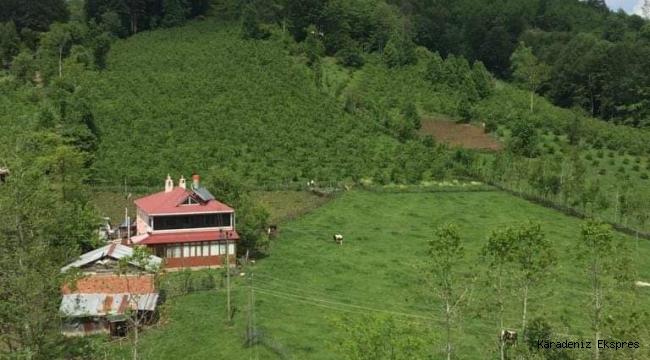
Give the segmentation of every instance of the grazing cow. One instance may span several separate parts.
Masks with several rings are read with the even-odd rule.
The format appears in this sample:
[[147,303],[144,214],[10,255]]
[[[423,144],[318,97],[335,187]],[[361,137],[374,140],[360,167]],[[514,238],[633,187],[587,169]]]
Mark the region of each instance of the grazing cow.
[[517,335],[515,331],[502,330],[500,337],[500,340],[504,342],[515,342],[517,339]]
[[341,234],[337,234],[333,236],[333,238],[334,242],[340,245],[342,245],[343,240],[343,236]]

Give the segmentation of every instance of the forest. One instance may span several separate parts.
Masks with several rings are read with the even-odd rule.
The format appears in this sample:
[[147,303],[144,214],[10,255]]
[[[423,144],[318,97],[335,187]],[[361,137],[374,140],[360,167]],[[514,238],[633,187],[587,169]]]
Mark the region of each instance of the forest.
[[[0,328],[0,357],[40,359],[88,359],[95,345],[82,339],[69,348],[57,332],[59,287],[69,279],[59,274],[60,265],[99,244],[94,233],[99,217],[95,204],[97,192],[146,192],[160,187],[165,174],[209,174],[215,191],[251,215],[240,219],[246,247],[263,248],[261,232],[269,216],[247,193],[253,190],[303,189],[310,179],[331,188],[363,188],[381,192],[386,187],[426,189],[445,181],[476,181],[578,217],[598,217],[637,238],[649,237],[650,129],[650,20],[609,9],[603,0],[245,0],[0,0],[0,168],[10,169],[10,176],[0,186],[0,274]],[[484,151],[448,145],[423,132],[423,125],[433,119],[475,126],[501,145],[501,151]],[[650,16],[650,2],[646,2],[646,18]],[[17,299],[38,298],[34,303]]]

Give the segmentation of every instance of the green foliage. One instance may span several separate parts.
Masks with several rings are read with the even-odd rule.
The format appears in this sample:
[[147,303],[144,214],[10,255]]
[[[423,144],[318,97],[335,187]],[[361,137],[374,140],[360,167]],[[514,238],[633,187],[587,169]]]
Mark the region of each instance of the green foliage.
[[5,158],[6,164],[11,170],[11,175],[0,186],[0,215],[3,219],[0,225],[0,271],[3,275],[3,284],[0,290],[0,321],[4,330],[0,333],[0,357],[10,359],[67,359],[75,352],[84,352],[84,357],[94,357],[80,349],[70,349],[60,333],[60,288],[73,277],[60,272],[61,266],[78,255],[79,251],[85,251],[97,245],[97,240],[94,234],[95,218],[92,209],[89,205],[83,182],[83,169],[79,161],[81,155],[72,147],[68,146],[60,136],[48,132],[34,131],[27,135],[20,134],[13,145],[21,157],[11,156]]
[[249,4],[250,5],[245,6],[242,14],[242,23],[243,37],[246,39],[267,39],[271,35],[269,31],[263,28],[261,24],[260,17],[257,10],[253,5]]
[[358,318],[343,318],[334,321],[337,326],[346,335],[340,341],[333,345],[333,349],[345,359],[356,360],[402,360],[422,358],[427,353],[426,344],[426,330],[419,323],[412,321],[403,322],[391,316],[368,315]]
[[304,50],[309,60],[309,63],[312,64],[319,58],[324,55],[325,48],[321,39],[321,34],[314,25],[311,25],[305,29],[307,35],[304,44]]
[[18,79],[22,82],[27,82],[32,80],[35,74],[37,68],[36,66],[36,62],[33,55],[30,50],[24,49],[17,55],[13,59],[11,70],[11,72]]
[[534,108],[534,95],[538,90],[549,78],[550,68],[544,63],[539,61],[534,55],[530,47],[526,47],[523,41],[516,49],[511,56],[510,60],[512,64],[512,74],[515,81],[520,84],[531,92],[530,112],[533,112]]
[[[242,41],[237,30],[208,19],[177,29],[148,33],[113,46],[108,68],[99,74],[85,73],[78,85],[87,91],[85,101],[97,133],[101,138],[93,164],[95,170],[93,180],[112,184],[123,183],[125,176],[131,185],[155,185],[167,173],[205,173],[213,163],[232,170],[248,182],[258,184],[290,181],[377,178],[387,182],[428,180],[432,175],[441,180],[465,166],[448,157],[452,154],[441,148],[427,148],[415,139],[420,123],[420,114],[435,108],[456,111],[452,95],[445,92],[429,95],[429,86],[414,66],[388,70],[374,57],[341,93],[349,99],[350,112],[343,111],[340,103],[314,84],[320,74],[317,63],[310,69],[286,54],[279,40],[260,41]],[[184,136],[189,128],[206,136]],[[329,74],[323,68],[322,83],[327,81]],[[329,59],[324,58],[320,66],[329,68]],[[145,55],[141,50],[143,46],[150,47]],[[214,47],[229,51],[213,52]],[[142,101],[134,102],[135,93]],[[177,50],[169,54],[169,46]]]
[[238,210],[237,211],[236,226],[239,236],[240,234],[239,250],[248,257],[249,253],[266,252],[267,240],[263,234],[268,225],[269,214],[261,205],[255,202],[247,191],[243,180],[235,173],[226,168],[210,168],[208,175],[209,183],[208,188],[215,194],[219,194],[219,200]]
[[511,136],[508,143],[509,150],[516,154],[528,157],[532,157],[536,155],[536,148],[539,141],[537,131],[533,125],[523,120],[514,123],[511,129]]
[[491,74],[487,70],[484,65],[481,61],[474,61],[472,68],[472,79],[477,93],[480,98],[487,98],[493,93],[494,89],[493,80]]
[[408,35],[402,32],[394,32],[389,39],[383,51],[383,57],[384,61],[389,68],[400,67],[417,63],[417,56],[415,52],[415,45],[408,36]]
[[434,52],[432,56],[429,60],[427,64],[426,71],[424,77],[427,80],[435,84],[438,83],[442,83],[444,80],[444,71],[443,73],[444,67],[444,62],[438,53]]
[[358,68],[362,67],[365,63],[364,55],[357,43],[349,40],[346,44],[336,55],[339,60],[341,64],[347,67]]
[[68,20],[70,13],[68,6],[65,0],[40,0],[20,1],[4,0],[0,2],[0,24],[14,21],[17,30],[21,30],[25,28],[37,31],[47,31],[50,25],[55,22],[64,22]]
[[179,26],[185,23],[186,18],[189,13],[189,7],[186,0],[162,0],[162,8],[163,16],[161,25],[164,27],[172,27]]
[[11,61],[14,56],[18,54],[19,51],[20,39],[14,23],[12,22],[7,22],[5,23],[0,23],[0,64],[3,65]]

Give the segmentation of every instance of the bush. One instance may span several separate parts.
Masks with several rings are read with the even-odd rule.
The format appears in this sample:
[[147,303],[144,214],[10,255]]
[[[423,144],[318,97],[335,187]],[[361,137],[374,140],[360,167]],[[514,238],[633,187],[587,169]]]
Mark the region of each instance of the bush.
[[347,45],[337,53],[337,57],[342,65],[348,67],[358,68],[362,67],[365,63],[365,59],[362,52],[359,47],[355,42],[351,41]]
[[597,157],[601,159],[604,157],[604,151],[602,150],[598,150],[596,154]]
[[585,157],[586,160],[592,160],[593,158],[592,154],[591,153],[587,153]]
[[620,173],[625,173],[626,171],[625,167],[623,166],[618,166],[620,167],[616,170]]
[[484,124],[485,124],[484,131],[486,133],[491,133],[497,130],[498,129],[498,125],[496,122],[492,121],[485,121]]
[[616,163],[615,159],[610,159],[608,162],[609,165],[615,165]]
[[629,163],[629,159],[626,157],[625,157],[622,162],[624,165],[628,165]]
[[641,173],[640,178],[644,180],[650,179],[649,178],[649,177],[648,173],[644,172],[645,173]]
[[640,166],[637,164],[635,164],[632,168],[632,170],[637,172],[640,171]]
[[635,159],[635,163],[639,164],[641,163],[641,159],[638,155]]
[[602,168],[604,169],[600,169],[598,173],[600,175],[606,175],[607,173],[606,169]]
[[554,146],[550,145],[548,148],[547,153],[551,155],[555,154],[556,150]]
[[593,160],[591,164],[594,168],[595,167],[599,166],[600,162],[597,160]]
[[613,158],[615,157],[615,153],[613,151],[609,151],[607,155],[609,158]]

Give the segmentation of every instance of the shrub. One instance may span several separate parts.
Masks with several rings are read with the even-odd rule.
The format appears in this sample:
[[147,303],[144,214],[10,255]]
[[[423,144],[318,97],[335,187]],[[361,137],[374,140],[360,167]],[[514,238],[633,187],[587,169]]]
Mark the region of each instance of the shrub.
[[624,165],[628,165],[629,163],[629,159],[626,157],[625,157],[622,162]]
[[592,154],[591,153],[587,153],[585,157],[586,160],[592,160],[593,158]]
[[625,167],[623,166],[619,166],[617,170],[620,173],[625,173],[626,171]]
[[609,151],[607,155],[609,158],[614,158],[615,154],[613,151]]
[[600,162],[597,160],[593,160],[591,164],[591,165],[595,167],[599,166]]
[[604,151],[602,150],[598,150],[596,154],[597,157],[601,159],[604,157]]
[[485,121],[484,124],[485,124],[484,131],[486,133],[490,133],[495,131],[498,129],[498,125],[496,122],[492,121]]
[[549,146],[547,152],[547,153],[552,155],[555,154],[556,150],[554,146],[550,145]]
[[648,173],[644,172],[645,173],[641,173],[640,178],[644,180],[650,179],[649,178],[649,177]]
[[608,162],[609,165],[614,165],[616,164],[615,159],[610,159]]
[[635,164],[632,168],[632,170],[637,172],[640,171],[640,166],[637,164]]
[[641,163],[641,159],[638,155],[635,159],[635,163],[639,164]]
[[365,63],[365,59],[361,50],[355,42],[351,41],[346,44],[346,46],[338,52],[337,56],[343,66],[349,67],[358,68],[362,67]]
[[606,175],[607,172],[606,169],[602,168],[604,169],[600,169],[598,173],[600,175]]

